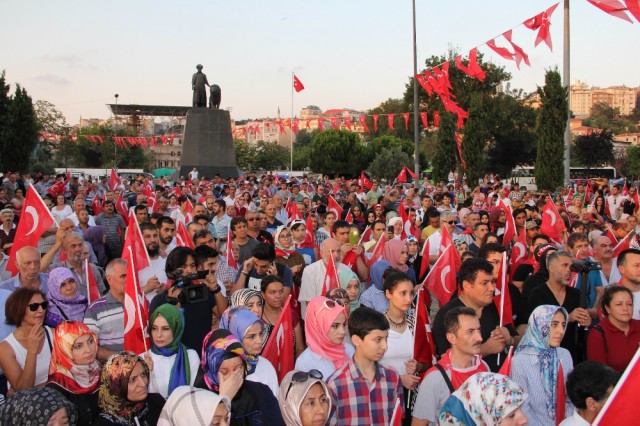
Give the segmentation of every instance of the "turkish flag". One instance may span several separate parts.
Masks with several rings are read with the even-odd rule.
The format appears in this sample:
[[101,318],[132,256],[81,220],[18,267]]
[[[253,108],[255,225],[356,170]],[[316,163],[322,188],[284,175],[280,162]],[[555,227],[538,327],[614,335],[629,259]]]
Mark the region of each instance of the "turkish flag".
[[625,12],[629,9],[618,0],[587,0],[587,1],[603,11],[613,16],[629,22],[634,23]]
[[617,383],[607,401],[594,421],[592,425],[596,426],[601,425],[621,425],[630,424],[630,419],[637,418],[637,399],[640,392],[640,366],[639,362],[640,354],[640,348],[639,348]]
[[278,381],[281,382],[286,374],[290,371],[294,369],[294,355],[293,332],[293,326],[291,310],[291,296],[288,296],[276,324],[271,332],[261,355],[263,357],[270,361],[277,373]]
[[86,272],[87,281],[86,286],[87,284],[87,291],[88,305],[90,305],[97,300],[100,296],[99,290],[97,284],[95,277],[87,259],[85,259],[84,264],[84,268]]
[[435,128],[439,128],[440,117],[438,109],[433,112],[433,118],[434,126]]
[[342,216],[343,210],[341,206],[340,206],[332,195],[328,195],[328,202],[327,211],[333,211],[336,216],[336,218],[341,218]]
[[398,398],[395,403],[393,412],[390,424],[390,426],[401,426],[402,424],[403,418],[402,405],[400,399]]
[[115,169],[111,168],[110,181],[110,188],[113,190],[117,189],[121,183],[118,175]]
[[366,116],[361,114],[359,117],[360,124],[362,125],[364,129],[367,133],[371,133],[369,128],[366,122]]
[[405,130],[408,131],[409,129],[409,117],[410,115],[407,111],[406,113],[402,113],[405,124]]
[[395,114],[387,114],[387,122],[389,129],[394,130],[394,120]]
[[567,230],[565,224],[551,198],[547,198],[546,204],[542,209],[542,222],[540,232],[548,236],[557,242],[561,242],[562,238],[562,232]]
[[364,171],[361,171],[360,181],[359,183],[365,190],[369,190],[372,188],[372,184],[368,177],[366,175]]
[[353,216],[352,211],[351,213],[351,208],[349,208],[345,217],[345,220],[350,224],[352,224],[354,219]]
[[421,255],[421,260],[420,273],[418,278],[424,276],[427,272],[429,268],[429,263],[430,265],[429,258],[430,244],[428,240],[426,240],[422,248]]
[[445,249],[444,253],[440,256],[433,267],[429,272],[424,281],[424,285],[431,293],[435,295],[441,307],[448,303],[453,295],[457,285],[456,280],[456,273],[460,267],[460,257],[456,256],[457,252],[453,244],[449,244]]
[[610,239],[610,240],[613,244],[617,244],[618,240],[612,228],[610,223],[606,223],[605,225],[606,231],[601,235],[608,238]]
[[227,260],[228,265],[236,269],[239,269],[237,262],[233,253],[232,247],[233,235],[231,228],[232,227],[229,227],[227,237],[226,248],[225,248]]
[[407,181],[407,177],[406,166],[403,166],[403,167],[396,178],[396,181],[399,183],[406,183]]
[[510,279],[513,280],[513,276],[518,267],[527,260],[528,253],[526,236],[526,232],[521,232],[517,240],[513,246],[510,255],[509,263],[510,275]]
[[306,222],[306,229],[304,245],[306,247],[313,246],[315,243],[315,234],[313,228],[313,219],[311,214],[310,213],[307,217]]
[[511,243],[517,234],[516,226],[511,209],[507,206],[506,206],[501,199],[496,207],[503,211],[505,215],[505,227],[502,242],[505,246]]
[[360,244],[364,242],[367,242],[371,240],[372,229],[371,225],[367,225],[361,236],[358,244]]
[[420,112],[420,116],[423,127],[426,128],[428,127],[428,121],[427,112]]
[[189,235],[184,222],[178,221],[175,235],[176,241],[177,246],[182,247],[188,247],[194,250],[195,246]]
[[373,118],[374,130],[376,133],[378,130],[378,123],[379,115],[377,114],[373,114],[372,117]]
[[147,181],[143,187],[143,193],[147,199],[147,201],[149,208],[150,213],[154,213],[156,211],[157,203],[157,197],[154,189],[151,183],[152,182]]
[[64,195],[66,191],[66,182],[62,181],[60,181],[55,183],[48,188],[46,192],[54,197],[58,195]]
[[513,324],[513,317],[512,304],[509,289],[507,275],[507,252],[502,252],[502,260],[496,284],[496,292],[500,293],[494,296],[494,303],[499,313],[500,319],[500,327],[504,326],[508,324]]
[[558,425],[563,421],[565,417],[566,403],[566,397],[565,380],[563,371],[563,367],[561,363],[559,363],[557,382],[556,401],[556,425]]
[[16,237],[11,247],[9,259],[5,268],[15,276],[18,272],[16,260],[17,252],[22,248],[27,246],[36,247],[41,236],[56,223],[51,213],[35,189],[33,185],[28,185],[26,194],[19,223],[16,229]]
[[127,261],[127,273],[125,289],[124,312],[124,350],[139,354],[147,351],[150,346],[148,331],[148,306],[146,298],[142,292],[138,282],[137,271],[137,267],[135,258],[138,257],[134,252],[132,247],[128,246],[123,251],[123,259]]
[[103,201],[100,197],[98,193],[97,195],[97,192],[92,201],[92,209],[94,213],[94,216],[97,216],[102,212],[103,208]]
[[[127,203],[123,198],[122,193],[120,193],[117,199],[115,204],[116,210],[116,212],[122,216],[126,225],[128,226],[129,224],[129,211]],[[134,219],[135,221],[135,216]]]
[[287,202],[285,209],[289,218],[289,223],[295,220],[297,220],[302,219],[302,215],[300,213],[297,204],[293,199],[293,197],[290,197]]
[[431,327],[427,310],[427,299],[430,299],[427,291],[422,287],[418,293],[416,308],[414,333],[414,341],[413,358],[420,363],[426,363],[430,368],[435,362],[435,347],[431,331]]
[[123,253],[125,253],[128,247],[131,247],[134,257],[136,271],[140,271],[151,266],[150,259],[146,250],[143,237],[134,213],[135,212],[131,211],[128,219],[129,225],[126,232],[123,248]]
[[384,233],[379,237],[379,239],[376,244],[371,258],[367,261],[367,265],[369,268],[382,257],[386,240]]
[[550,35],[549,28],[551,24],[550,20],[551,16],[555,10],[559,3],[555,4],[543,12],[523,22],[526,27],[532,30],[538,30],[534,46],[537,46],[540,42],[544,41],[552,51],[552,40]]
[[631,231],[621,240],[618,243],[614,248],[613,257],[616,258],[620,255],[621,252],[630,248],[630,244],[632,240],[632,238],[636,235],[635,231]]
[[190,200],[187,197],[187,200],[185,208],[185,223],[187,224],[193,221],[193,206]]
[[512,345],[509,350],[508,354],[503,364],[500,368],[498,373],[508,377],[510,376],[511,367],[512,363],[512,357],[514,349]]
[[338,277],[337,269],[333,255],[329,255],[326,267],[322,295],[326,295],[328,291],[334,288],[340,288],[340,283]]
[[299,80],[295,74],[293,76],[293,87],[296,92],[300,92],[301,91],[305,88],[301,81]]
[[640,0],[624,0],[630,14],[631,13],[640,23]]

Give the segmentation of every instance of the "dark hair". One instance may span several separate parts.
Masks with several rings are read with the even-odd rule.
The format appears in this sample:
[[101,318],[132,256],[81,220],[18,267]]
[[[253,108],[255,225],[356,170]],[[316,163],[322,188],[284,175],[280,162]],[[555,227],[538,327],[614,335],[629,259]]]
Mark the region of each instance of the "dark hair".
[[536,240],[541,239],[545,240],[547,242],[551,241],[549,236],[545,234],[539,233],[532,238],[532,244],[535,243]]
[[216,199],[214,202],[214,204],[217,204],[223,211],[226,210],[226,202],[224,200],[220,199]]
[[605,317],[608,317],[609,313],[606,308],[610,306],[613,298],[615,294],[622,292],[627,293],[630,297],[633,304],[633,300],[634,302],[633,293],[629,289],[623,286],[617,285],[613,285],[615,286],[610,286],[606,287],[601,300],[601,306],[602,312]]
[[345,220],[336,220],[333,225],[332,228],[332,232],[335,234],[339,228],[350,228],[350,224]]
[[572,223],[571,222],[570,231],[573,233],[576,228],[581,226],[585,227],[587,225],[581,221],[577,220]]
[[139,227],[141,232],[145,230],[152,231],[158,231],[158,230],[157,226],[152,223],[148,221],[142,222],[144,223],[139,224]]
[[462,261],[466,260],[468,258],[473,258],[477,257],[475,253],[471,251],[467,250],[468,251],[464,251],[460,256]]
[[478,252],[478,258],[486,260],[490,253],[496,252],[501,254],[507,250],[501,244],[495,243],[489,243],[487,244],[483,244],[480,248]]
[[6,301],[5,310],[5,322],[7,325],[20,326],[25,316],[27,307],[32,297],[37,294],[42,296],[43,300],[47,300],[46,295],[39,289],[22,287],[13,291]]
[[512,213],[512,217],[515,219],[517,215],[522,214],[520,213],[525,213],[526,216],[526,210],[523,208],[516,208],[518,209],[514,209]]
[[428,219],[437,218],[435,217],[440,218],[440,213],[436,208],[430,207],[429,207],[426,212],[426,215]]
[[574,367],[574,369],[569,373],[566,386],[569,398],[575,407],[579,409],[586,409],[586,399],[590,397],[601,403],[607,395],[609,388],[615,386],[618,379],[618,374],[610,367],[599,362],[593,361],[583,361]]
[[252,251],[252,256],[259,260],[264,260],[272,262],[274,261],[276,257],[275,248],[268,244],[264,243],[260,243],[254,247]]
[[387,291],[392,293],[400,282],[409,281],[413,286],[413,282],[411,279],[406,273],[399,271],[394,270],[394,271],[385,276],[383,284],[383,290],[386,294]]
[[[375,225],[378,224],[383,224],[385,227],[386,229],[386,223],[384,221],[377,219],[371,224],[371,229],[375,228]],[[369,212],[372,213],[375,215],[375,212],[371,211]]]
[[197,215],[194,217],[192,222],[198,222],[198,221],[203,219],[209,222],[209,218],[204,214],[199,214],[201,215]]
[[230,223],[230,228],[234,234],[235,236],[235,228],[237,224],[242,223],[248,225],[248,223],[246,219],[244,217],[240,216],[237,216],[233,217]]
[[295,223],[294,223],[290,226],[290,230],[296,230],[302,226],[305,226],[306,229],[306,223],[303,221],[295,221]]
[[[107,205],[111,205],[115,207],[115,205],[114,201],[110,200],[105,200],[103,203],[103,207]],[[58,195],[62,195],[64,198],[64,195],[60,194]]]
[[458,275],[460,289],[462,289],[463,281],[474,282],[476,278],[479,271],[482,271],[489,275],[492,275],[493,266],[487,261],[483,259],[477,258],[471,258],[462,262]]
[[134,208],[134,212],[137,213],[139,211],[144,210],[148,210],[148,206],[143,204],[137,204]]
[[[488,238],[493,237],[494,237],[499,241],[500,241],[500,237],[495,233],[491,232],[487,232],[484,236],[481,241],[482,246],[483,246],[488,243],[487,242]],[[480,223],[482,223],[481,221]]]
[[196,261],[196,256],[195,252],[191,248],[185,247],[176,247],[171,251],[166,260],[165,268],[165,272],[168,274],[172,273],[186,263],[188,256],[192,256]]
[[158,212],[155,212],[150,215],[150,219],[156,219],[156,224],[164,215],[162,213]]
[[213,236],[212,235],[211,232],[207,229],[201,229],[197,231],[196,231],[193,236],[193,240],[194,244],[196,243],[197,239],[204,238],[205,238],[209,235]]
[[275,282],[281,283],[284,287],[284,282],[282,278],[276,275],[267,275],[261,279],[261,292],[265,293],[269,285]]
[[171,225],[175,225],[175,221],[171,218],[167,216],[162,216],[164,217],[159,218],[157,222],[155,223],[159,230],[165,223]]
[[640,255],[640,250],[636,249],[630,249],[632,248],[624,250],[618,255],[617,260],[617,265],[620,266],[620,265],[624,266],[626,262],[626,257],[629,255]]
[[198,266],[203,265],[207,259],[213,258],[217,258],[219,254],[218,251],[211,247],[206,245],[202,245],[197,247],[193,250],[195,254],[195,260]]
[[444,326],[445,334],[452,333],[456,333],[459,327],[459,317],[463,315],[472,317],[477,318],[477,315],[474,309],[467,307],[455,307],[446,312],[444,316]]
[[588,241],[588,236],[583,233],[575,232],[571,234],[570,234],[567,241],[567,245],[571,248],[574,248],[575,244],[580,241]]
[[361,306],[350,313],[348,321],[348,328],[351,336],[357,336],[363,340],[371,331],[376,330],[384,331],[389,330],[389,323],[382,313],[365,306]]

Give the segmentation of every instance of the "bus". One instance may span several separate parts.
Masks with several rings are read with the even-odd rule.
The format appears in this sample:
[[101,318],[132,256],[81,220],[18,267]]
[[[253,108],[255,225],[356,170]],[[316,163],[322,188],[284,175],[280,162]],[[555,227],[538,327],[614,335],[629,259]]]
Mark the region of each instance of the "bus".
[[[585,167],[570,167],[570,179],[596,179],[599,181],[617,179],[617,173],[615,168],[610,166],[603,167],[596,167],[588,169]],[[527,190],[537,191],[537,186],[535,180],[535,167],[531,166],[518,166],[512,170],[511,174],[508,180],[511,184],[518,183],[521,187],[525,186]]]

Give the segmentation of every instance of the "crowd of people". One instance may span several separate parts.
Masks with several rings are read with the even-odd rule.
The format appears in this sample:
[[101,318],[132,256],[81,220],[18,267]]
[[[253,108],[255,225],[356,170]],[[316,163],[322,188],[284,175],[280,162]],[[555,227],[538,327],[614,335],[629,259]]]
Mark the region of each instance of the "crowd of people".
[[[0,245],[4,253],[0,268],[0,425],[389,425],[578,425],[591,424],[640,345],[640,243],[636,235],[638,203],[635,187],[575,183],[551,193],[534,193],[489,174],[475,186],[425,182],[380,185],[376,179],[300,179],[250,173],[238,179],[184,179],[172,184],[164,179],[121,179],[115,184],[106,178],[31,176],[7,172],[0,187]],[[151,266],[135,273],[148,304],[149,351],[134,353],[125,350],[125,312],[128,266],[122,252],[126,232],[138,225]],[[37,246],[25,246],[15,253],[17,274],[7,271],[9,256],[29,185],[39,193],[55,219],[55,226],[43,234]],[[457,287],[442,301],[425,280],[448,243],[462,262],[455,271]],[[413,346],[420,326],[418,300],[423,300],[432,325],[433,361],[417,360]],[[504,253],[511,257],[520,243],[524,252],[506,273],[512,316],[505,319],[494,299]],[[270,336],[285,343],[294,359],[294,369],[286,372],[262,355]],[[550,203],[564,226],[545,233],[545,215]],[[284,336],[275,330],[286,306],[291,310],[291,331]],[[94,278],[101,297],[89,303],[89,275]],[[175,232],[183,224],[194,249]],[[188,291],[187,282],[201,290]]]

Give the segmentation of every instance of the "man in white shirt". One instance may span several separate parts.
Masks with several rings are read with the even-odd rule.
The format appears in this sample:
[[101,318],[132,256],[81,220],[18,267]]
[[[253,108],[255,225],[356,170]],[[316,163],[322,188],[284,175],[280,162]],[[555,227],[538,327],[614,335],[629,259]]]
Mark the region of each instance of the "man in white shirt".
[[559,426],[587,426],[592,424],[607,401],[618,379],[618,374],[610,367],[598,362],[592,361],[584,361],[580,363],[569,373],[566,385],[566,394],[576,409],[573,414],[562,421]]
[[640,250],[636,249],[627,249],[620,253],[617,259],[617,268],[621,276],[621,278],[618,284],[630,290],[633,295],[633,313],[632,318],[637,320],[640,319]]
[[620,185],[612,185],[610,193],[606,198],[606,204],[609,208],[610,218],[616,222],[622,213],[622,203],[627,197],[620,194]]
[[[76,198],[73,204],[74,213],[69,216],[68,215],[68,219],[72,220],[77,228],[79,224],[78,215],[80,211],[86,209],[86,204],[83,198]],[[89,215],[89,219],[88,224],[89,227],[96,226],[95,220],[93,216]]]
[[451,211],[447,211],[443,211],[440,215],[440,228],[435,232],[428,238],[429,248],[429,260],[431,265],[435,264],[435,263],[440,255],[440,247],[442,239],[442,226],[446,227],[447,230],[452,237],[455,226],[456,213]]
[[156,226],[147,221],[140,224],[140,228],[146,249],[150,260],[151,266],[138,271],[139,283],[149,302],[158,294],[166,289],[167,278],[165,270],[166,258],[160,257],[159,236],[159,232]]

